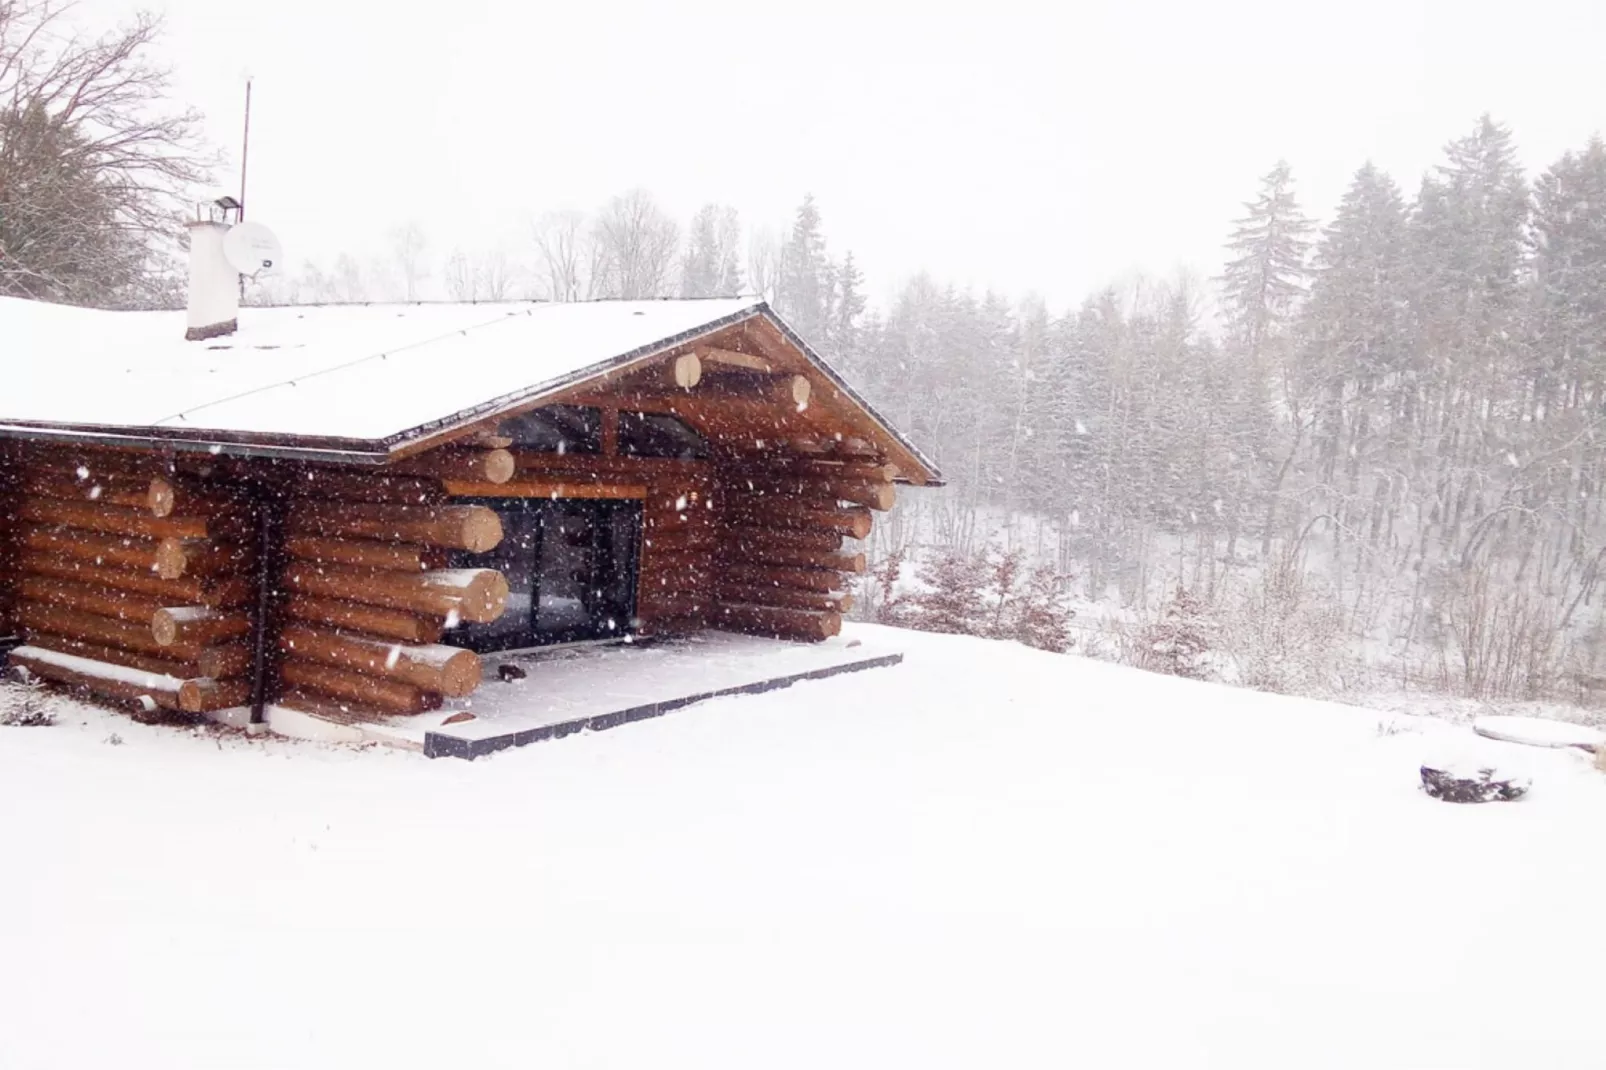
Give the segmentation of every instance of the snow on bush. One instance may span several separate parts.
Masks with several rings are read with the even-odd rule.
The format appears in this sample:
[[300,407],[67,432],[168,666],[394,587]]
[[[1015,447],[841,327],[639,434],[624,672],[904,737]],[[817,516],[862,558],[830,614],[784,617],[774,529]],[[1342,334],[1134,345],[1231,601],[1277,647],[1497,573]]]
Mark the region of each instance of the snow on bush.
[[47,727],[56,724],[55,714],[46,705],[48,697],[42,680],[27,680],[16,682],[0,684],[0,726],[21,727]]
[[902,548],[888,553],[870,573],[865,584],[872,621],[926,631],[1011,640],[1043,650],[1063,653],[1070,645],[1070,622],[1075,614],[1064,602],[1062,591],[1067,578],[1046,564],[1027,569],[1020,551],[1001,552],[990,546],[972,553],[948,547],[925,558],[918,567],[913,590],[899,586],[906,556]]

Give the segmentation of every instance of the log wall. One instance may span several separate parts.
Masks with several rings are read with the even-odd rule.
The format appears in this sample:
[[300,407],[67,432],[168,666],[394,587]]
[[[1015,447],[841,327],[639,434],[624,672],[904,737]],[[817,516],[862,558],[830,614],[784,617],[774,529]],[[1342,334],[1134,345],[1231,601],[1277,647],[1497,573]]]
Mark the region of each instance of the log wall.
[[[36,675],[98,696],[131,702],[142,708],[204,713],[246,702],[251,661],[245,639],[252,626],[250,569],[254,562],[254,506],[235,485],[181,475],[171,462],[148,453],[40,446],[13,447],[4,461],[10,500],[1,512],[8,518],[0,581],[8,621],[26,642],[10,658]],[[158,489],[170,495],[153,506]]]
[[708,623],[719,629],[815,642],[839,634],[843,615],[852,606],[852,578],[866,570],[864,554],[845,548],[848,539],[863,540],[870,532],[873,510],[891,509],[894,497],[892,481],[897,471],[876,455],[828,459],[786,453],[726,460],[719,468],[715,490],[720,502],[716,560],[715,611]]
[[501,540],[501,522],[489,509],[451,504],[442,479],[465,474],[494,483],[512,476],[512,457],[502,449],[452,449],[414,459],[398,469],[329,468],[291,463],[42,446],[15,448],[0,465],[0,493],[14,496],[0,527],[0,623],[15,625],[27,642],[10,659],[32,673],[98,696],[155,708],[198,714],[249,703],[259,602],[258,517],[264,506],[277,516],[264,647],[268,655],[267,701],[318,712],[363,716],[422,712],[472,692],[481,678],[476,654],[438,642],[456,622],[496,620],[505,606],[508,586],[499,572],[445,568],[451,550],[485,551]]

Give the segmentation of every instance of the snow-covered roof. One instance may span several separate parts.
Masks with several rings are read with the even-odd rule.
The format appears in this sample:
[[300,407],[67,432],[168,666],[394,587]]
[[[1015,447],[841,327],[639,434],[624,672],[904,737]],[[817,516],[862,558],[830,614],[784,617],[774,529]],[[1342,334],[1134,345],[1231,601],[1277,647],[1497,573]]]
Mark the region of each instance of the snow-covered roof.
[[353,459],[380,456],[408,441],[546,394],[759,315],[770,319],[834,379],[841,380],[756,297],[741,298],[540,303],[308,306],[241,309],[237,334],[201,342],[185,342],[183,311],[101,311],[0,297],[0,435],[44,435],[96,441],[159,437],[200,444],[273,446],[277,452]]

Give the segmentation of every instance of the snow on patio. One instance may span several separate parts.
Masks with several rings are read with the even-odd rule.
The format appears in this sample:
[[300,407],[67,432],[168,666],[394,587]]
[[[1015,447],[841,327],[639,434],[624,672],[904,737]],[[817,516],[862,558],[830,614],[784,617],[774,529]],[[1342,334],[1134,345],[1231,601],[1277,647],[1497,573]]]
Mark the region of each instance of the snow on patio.
[[[1606,781],[1580,752],[1522,747],[1476,738],[1469,728],[1177,680],[982,640],[855,629],[850,634],[907,651],[903,665],[703,703],[667,717],[471,762],[429,762],[418,755],[145,727],[85,708],[55,728],[0,728],[0,1067],[13,1067],[878,1067],[1597,1067],[1606,1061],[1593,1027],[1600,994]],[[1430,800],[1416,787],[1422,759],[1490,754],[1535,780],[1525,801],[1463,808]]]
[[[485,655],[485,683],[472,695],[425,715],[387,718],[385,724],[355,730],[363,737],[419,746],[432,756],[473,757],[587,728],[609,727],[667,713],[713,697],[762,690],[843,673],[890,666],[903,658],[895,644],[839,636],[819,643],[800,643],[710,631],[679,638],[630,643],[588,644],[535,653]],[[522,678],[501,679],[502,667],[513,666],[525,674]],[[472,711],[472,721],[446,723],[462,711]]]

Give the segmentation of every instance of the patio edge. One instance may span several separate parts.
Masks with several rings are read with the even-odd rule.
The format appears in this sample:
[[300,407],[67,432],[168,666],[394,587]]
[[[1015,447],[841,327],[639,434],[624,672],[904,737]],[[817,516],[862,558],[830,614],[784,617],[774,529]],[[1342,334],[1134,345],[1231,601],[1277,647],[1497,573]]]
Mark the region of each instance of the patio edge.
[[746,694],[756,694],[788,687],[799,682],[826,678],[842,674],[896,665],[904,660],[903,653],[893,653],[737,686],[680,697],[538,727],[512,731],[501,735],[469,739],[437,731],[427,731],[424,736],[423,753],[428,758],[452,757],[470,760],[499,751],[566,736],[584,730],[599,731],[661,716],[710,699]]

